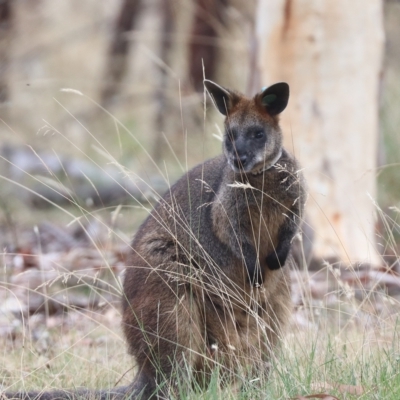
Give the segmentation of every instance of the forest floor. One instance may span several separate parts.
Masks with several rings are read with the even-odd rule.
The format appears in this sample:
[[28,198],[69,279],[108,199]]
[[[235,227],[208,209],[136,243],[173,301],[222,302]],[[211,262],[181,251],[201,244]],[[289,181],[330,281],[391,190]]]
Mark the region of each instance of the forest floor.
[[[8,389],[70,387],[109,387],[128,383],[133,374],[132,362],[127,355],[120,327],[120,311],[121,281],[129,252],[129,237],[103,224],[97,222],[72,225],[62,228],[50,223],[17,231],[18,246],[3,247],[3,267],[0,272],[0,387]],[[400,341],[398,335],[398,319],[400,315],[400,276],[395,272],[396,268],[346,267],[325,262],[321,269],[314,270],[291,270],[293,301],[295,308],[288,333],[269,382],[264,391],[274,398],[286,398],[313,393],[329,393],[340,398],[400,399]],[[206,398],[238,397],[232,392],[211,393]]]

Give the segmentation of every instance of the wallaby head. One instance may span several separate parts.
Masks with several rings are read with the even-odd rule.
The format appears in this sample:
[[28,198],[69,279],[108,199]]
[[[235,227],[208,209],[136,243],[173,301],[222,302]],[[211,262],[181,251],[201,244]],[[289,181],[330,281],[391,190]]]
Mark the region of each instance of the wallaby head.
[[211,81],[205,79],[204,84],[217,109],[226,116],[223,149],[228,162],[234,172],[251,173],[256,174],[269,168],[280,158],[282,150],[282,133],[279,126],[279,114],[286,108],[289,97],[289,85],[283,82],[275,84],[263,90],[250,99],[237,92],[226,89]]

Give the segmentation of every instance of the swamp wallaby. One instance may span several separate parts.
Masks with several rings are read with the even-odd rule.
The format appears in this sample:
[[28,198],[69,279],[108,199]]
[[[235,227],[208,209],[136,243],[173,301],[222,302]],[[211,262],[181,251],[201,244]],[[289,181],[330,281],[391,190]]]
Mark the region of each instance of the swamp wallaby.
[[[252,376],[256,378],[268,372],[268,361],[290,318],[291,310],[288,265],[293,262],[290,253],[291,243],[298,230],[304,202],[303,184],[296,161],[282,146],[282,135],[277,117],[286,107],[290,95],[287,83],[278,83],[264,90],[251,99],[206,80],[205,86],[218,110],[226,116],[222,155],[207,161],[191,170],[170,188],[138,230],[132,244],[132,256],[125,275],[123,305],[123,327],[130,353],[136,358],[138,372],[131,386],[107,392],[91,392],[94,397],[133,398],[148,399],[177,397],[179,383],[187,378],[204,388],[213,372],[217,369],[223,383],[233,382],[239,376]],[[76,392],[51,392],[40,395],[41,399],[81,395],[85,396],[88,391]],[[27,396],[19,392],[18,398]]]

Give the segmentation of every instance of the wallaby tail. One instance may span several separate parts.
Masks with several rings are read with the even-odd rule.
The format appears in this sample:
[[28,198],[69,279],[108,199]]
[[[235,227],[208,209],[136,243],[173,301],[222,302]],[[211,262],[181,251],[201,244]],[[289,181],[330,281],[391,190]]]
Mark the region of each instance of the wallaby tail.
[[64,390],[60,389],[51,391],[32,391],[26,392],[22,391],[13,393],[5,392],[0,392],[0,400],[9,400],[13,399],[20,400],[128,400],[133,399],[132,396],[133,395],[131,386],[124,386],[105,390],[92,390],[83,388],[74,390]]

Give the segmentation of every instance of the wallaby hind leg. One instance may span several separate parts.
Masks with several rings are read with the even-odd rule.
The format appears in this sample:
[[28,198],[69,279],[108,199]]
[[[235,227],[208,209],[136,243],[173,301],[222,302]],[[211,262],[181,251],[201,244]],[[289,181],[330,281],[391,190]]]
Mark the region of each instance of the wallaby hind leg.
[[127,392],[126,396],[124,400],[138,400],[140,399],[147,400],[160,398],[161,393],[157,394],[157,386],[156,381],[150,372],[142,370],[137,373],[133,382],[130,386]]
[[[132,387],[135,394],[143,390],[142,399],[163,398],[171,389],[174,393],[185,378],[189,377],[200,361],[205,348],[205,334],[198,302],[195,295],[191,291],[190,286],[185,283],[173,281],[165,274],[153,271],[152,273],[147,273],[146,279],[139,279],[146,284],[135,288],[135,292],[127,293],[126,302],[124,308],[123,327],[131,353],[137,360],[138,372]],[[127,271],[126,282],[130,280],[137,280],[138,269]],[[152,297],[145,295],[147,291],[152,291]]]

